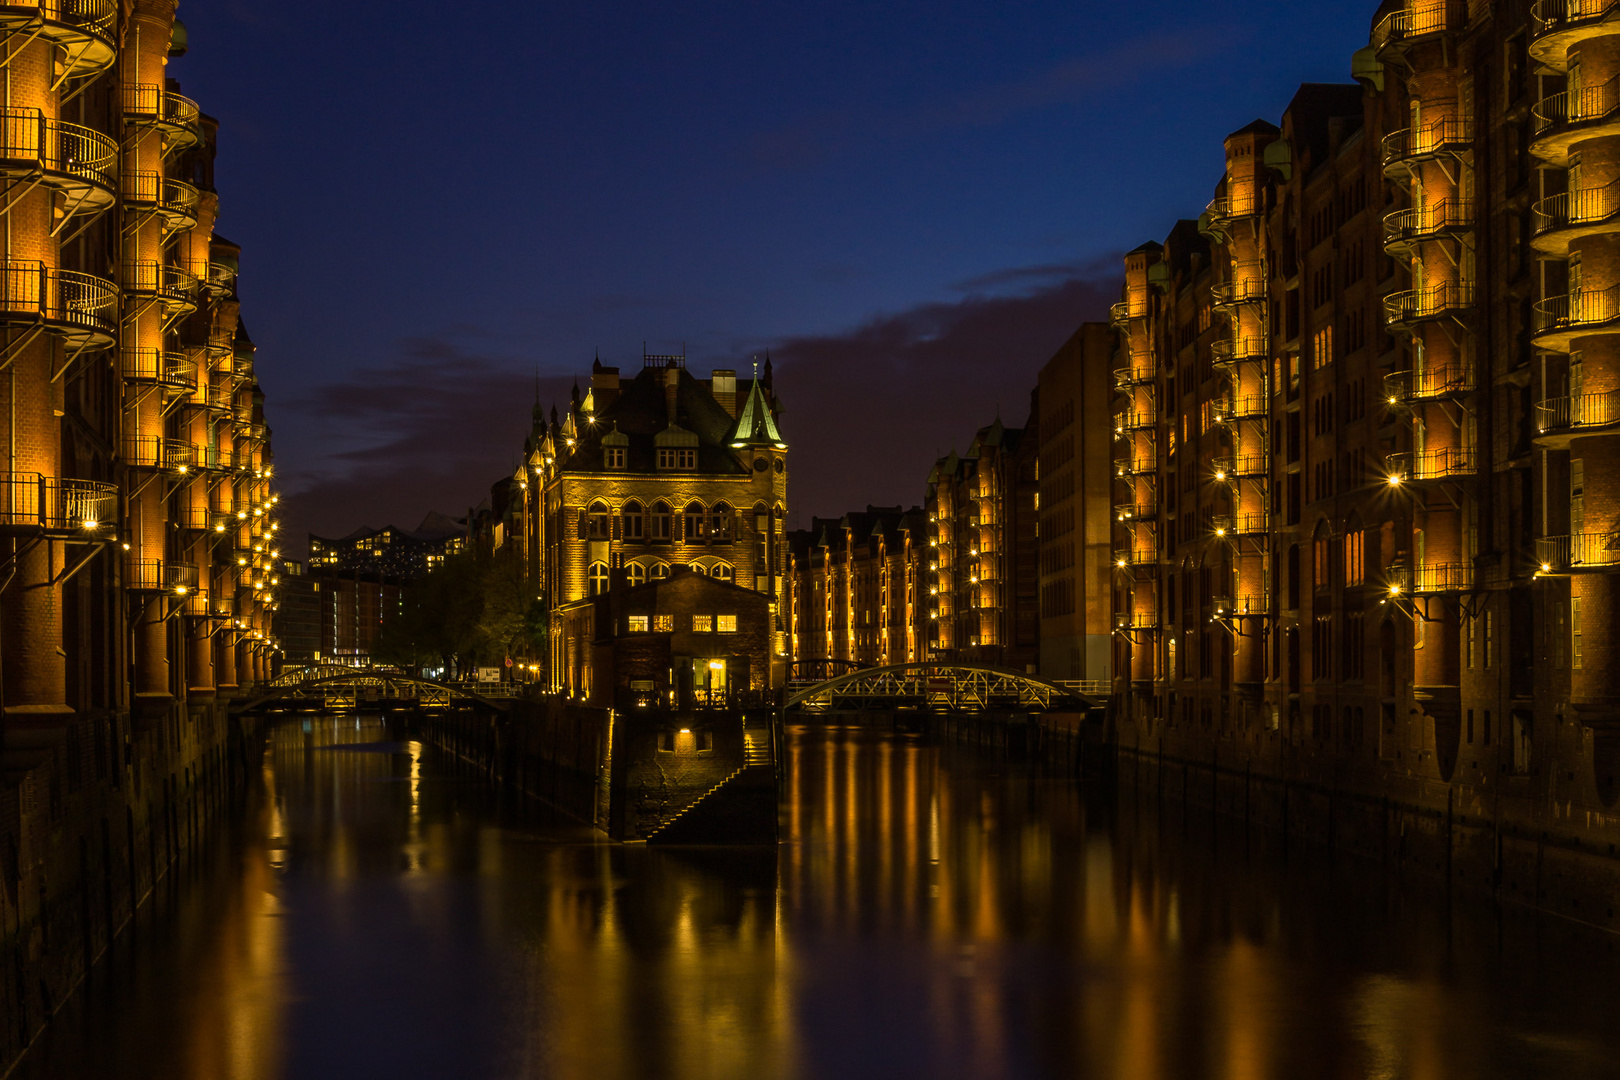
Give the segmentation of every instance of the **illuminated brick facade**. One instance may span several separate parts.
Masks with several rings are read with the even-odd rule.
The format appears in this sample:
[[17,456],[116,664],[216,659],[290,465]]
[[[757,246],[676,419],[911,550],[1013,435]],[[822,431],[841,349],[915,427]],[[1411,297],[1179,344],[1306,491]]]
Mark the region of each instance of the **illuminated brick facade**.
[[838,519],[812,519],[811,527],[789,535],[788,632],[796,678],[824,677],[852,667],[883,666],[924,660],[928,637],[929,531],[923,510],[871,506]]
[[[506,512],[530,577],[552,611],[549,667],[553,689],[580,695],[592,684],[582,665],[589,649],[569,628],[581,624],[558,613],[622,580],[627,589],[667,579],[677,566],[763,595],[773,657],[784,647],[781,607],[784,593],[787,445],[777,427],[770,365],[757,378],[740,379],[730,370],[715,370],[707,380],[687,373],[683,356],[646,356],[636,376],[622,380],[618,369],[595,364],[589,389],[582,398],[576,390],[565,414],[544,417],[538,407],[524,462],[508,491],[518,495]],[[781,662],[750,665],[750,690],[781,685]]]

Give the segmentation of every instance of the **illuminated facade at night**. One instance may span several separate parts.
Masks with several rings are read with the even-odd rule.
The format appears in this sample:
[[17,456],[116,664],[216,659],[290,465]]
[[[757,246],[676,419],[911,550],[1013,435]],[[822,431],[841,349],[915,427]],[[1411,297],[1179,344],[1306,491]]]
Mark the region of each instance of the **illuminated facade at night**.
[[1127,740],[1206,760],[1213,753],[1284,758],[1306,773],[1325,768],[1373,787],[1397,780],[1452,791],[1458,807],[1547,801],[1604,811],[1620,796],[1613,626],[1620,546],[1614,514],[1620,423],[1620,226],[1616,222],[1620,34],[1609,3],[1544,5],[1529,19],[1487,18],[1484,4],[1385,5],[1352,65],[1357,84],[1302,86],[1277,127],[1259,120],[1225,139],[1225,172],[1205,213],[1126,256],[1124,297],[1116,307],[1115,501],[1127,508],[1113,523],[1116,706]]
[[929,534],[926,515],[920,508],[870,507],[837,519],[812,519],[811,528],[789,534],[788,606],[789,652],[798,666],[796,678],[835,674],[849,666],[881,666],[923,661],[928,638]]
[[[707,662],[725,658],[728,633],[738,642],[763,637],[770,663],[755,656],[747,666],[747,685],[730,688],[758,693],[781,685],[785,646],[784,623],[787,444],[778,427],[770,365],[755,379],[718,369],[702,380],[686,371],[684,356],[646,356],[636,375],[622,380],[618,369],[596,363],[588,391],[572,398],[565,414],[547,419],[536,405],[534,429],[509,492],[517,495],[505,512],[526,568],[550,609],[552,689],[580,697],[605,689],[592,683],[595,597],[616,588],[635,590],[690,570],[730,588],[769,598],[765,609],[739,601],[736,611],[666,612],[678,622],[709,618],[714,641],[697,674],[699,681],[721,678]],[[757,620],[759,609],[770,625],[719,630],[721,614]],[[688,625],[661,627],[649,623],[642,633],[691,632]],[[671,683],[667,670],[655,681]]]

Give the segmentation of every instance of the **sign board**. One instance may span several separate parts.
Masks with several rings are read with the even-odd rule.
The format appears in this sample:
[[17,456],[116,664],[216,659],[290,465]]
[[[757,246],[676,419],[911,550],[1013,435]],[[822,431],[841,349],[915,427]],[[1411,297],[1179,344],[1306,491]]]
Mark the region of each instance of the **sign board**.
[[497,667],[478,667],[476,670],[476,680],[479,682],[501,682],[501,669]]

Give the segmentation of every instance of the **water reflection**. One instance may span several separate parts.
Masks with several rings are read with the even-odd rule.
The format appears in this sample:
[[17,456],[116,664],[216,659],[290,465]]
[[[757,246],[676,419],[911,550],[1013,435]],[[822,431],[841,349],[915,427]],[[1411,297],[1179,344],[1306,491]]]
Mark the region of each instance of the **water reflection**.
[[1417,883],[1276,851],[1260,838],[1209,829],[1151,801],[1089,799],[1077,785],[907,737],[850,728],[793,730],[782,846],[773,851],[623,849],[569,824],[492,803],[482,787],[421,743],[393,741],[378,721],[350,716],[283,725],[272,733],[260,811],[185,880],[98,972],[19,1070],[18,1076],[217,1078],[325,1077],[1038,1077],[1182,1078],[1606,1076],[1620,1056],[1607,1011],[1618,967],[1611,938],[1474,905],[1445,906]]

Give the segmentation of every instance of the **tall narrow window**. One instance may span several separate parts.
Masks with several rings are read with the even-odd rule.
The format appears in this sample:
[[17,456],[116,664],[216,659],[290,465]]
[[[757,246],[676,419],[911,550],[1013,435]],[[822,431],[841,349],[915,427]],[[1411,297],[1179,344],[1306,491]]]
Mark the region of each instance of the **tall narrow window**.
[[644,517],[642,504],[633,500],[624,504],[621,512],[623,538],[627,541],[641,541],[644,537]]
[[599,595],[607,591],[609,579],[609,571],[606,563],[596,562],[591,564],[588,571],[590,590],[590,595]]
[[690,544],[704,542],[706,531],[705,524],[706,512],[701,503],[693,502],[685,507],[683,537],[685,542]]
[[1581,669],[1583,664],[1582,619],[1582,598],[1578,596],[1573,596],[1570,602],[1570,630],[1571,652],[1571,668],[1575,670]]
[[1483,649],[1482,653],[1483,667],[1487,670],[1491,669],[1493,662],[1494,638],[1494,626],[1493,613],[1488,609],[1484,615]]
[[609,535],[609,513],[607,505],[602,502],[598,501],[592,503],[589,509],[589,539],[607,539]]
[[669,540],[671,536],[671,524],[672,514],[669,504],[660,500],[653,505],[650,516],[649,531],[652,540]]
[[1570,462],[1569,475],[1570,490],[1569,495],[1569,515],[1571,540],[1572,546],[1581,544],[1577,538],[1585,532],[1584,523],[1584,460],[1572,458]]

